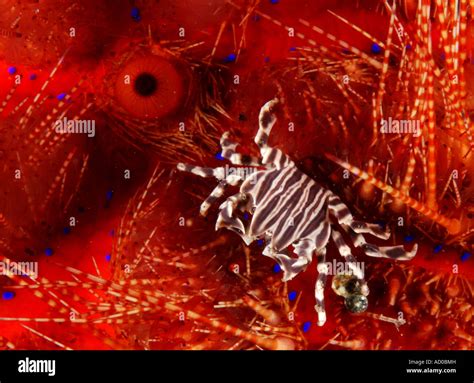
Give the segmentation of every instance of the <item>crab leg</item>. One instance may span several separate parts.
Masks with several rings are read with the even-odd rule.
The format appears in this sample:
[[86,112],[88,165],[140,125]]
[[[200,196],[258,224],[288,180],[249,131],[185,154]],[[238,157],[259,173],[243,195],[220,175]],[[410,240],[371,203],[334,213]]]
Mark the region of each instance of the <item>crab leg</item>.
[[328,267],[326,263],[326,249],[324,248],[319,251],[318,258],[318,266],[317,264],[318,275],[315,286],[315,298],[316,302],[315,309],[318,315],[318,326],[323,326],[325,323],[327,318],[325,309],[324,296],[324,292],[327,279],[328,271]]
[[242,154],[236,151],[238,144],[233,141],[229,138],[231,133],[225,132],[221,138],[220,143],[222,150],[222,157],[228,159],[232,164],[237,165],[260,166],[262,165],[260,160],[255,157]]

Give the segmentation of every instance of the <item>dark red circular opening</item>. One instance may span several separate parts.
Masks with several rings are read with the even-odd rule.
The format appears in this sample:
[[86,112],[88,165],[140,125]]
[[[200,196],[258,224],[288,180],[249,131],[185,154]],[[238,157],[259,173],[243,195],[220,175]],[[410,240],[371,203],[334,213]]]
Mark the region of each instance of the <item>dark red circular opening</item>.
[[133,116],[141,118],[159,118],[167,116],[174,111],[181,105],[183,97],[185,80],[172,61],[159,56],[143,56],[130,60],[119,74],[116,81],[115,88],[115,97],[118,105],[124,109]]

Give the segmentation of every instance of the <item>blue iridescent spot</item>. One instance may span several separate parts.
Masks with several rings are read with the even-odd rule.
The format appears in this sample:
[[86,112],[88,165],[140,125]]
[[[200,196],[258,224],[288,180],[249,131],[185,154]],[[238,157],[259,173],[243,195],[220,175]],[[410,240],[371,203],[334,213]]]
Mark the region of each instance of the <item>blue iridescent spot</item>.
[[14,298],[15,297],[15,293],[11,291],[6,291],[4,292],[3,292],[2,296],[4,300],[10,300]]
[[63,233],[67,235],[68,234],[71,232],[71,228],[69,227],[64,227],[63,229]]
[[35,73],[31,73],[33,74],[30,74],[29,79],[32,80],[32,81],[37,79],[37,75]]
[[115,234],[115,230],[113,229],[111,229],[109,233],[109,234],[112,238]]
[[106,254],[105,258],[108,263],[111,259],[111,254],[109,253],[107,254]]
[[279,2],[279,0],[270,0],[270,3],[273,4],[278,4]]
[[248,220],[250,216],[249,215],[248,213],[244,213],[244,219],[247,220]]
[[108,190],[110,191],[107,191],[106,196],[106,200],[109,201],[112,199],[113,195],[114,192],[112,190]]
[[386,226],[386,223],[382,221],[378,221],[374,222],[382,229],[385,230]]
[[291,47],[290,46],[289,51],[294,52],[296,51],[296,47]]
[[371,47],[371,52],[375,54],[377,54],[381,53],[382,49],[381,48],[377,43],[373,43]]
[[281,270],[281,268],[279,264],[275,264],[273,267],[273,272],[275,273],[279,273]]
[[414,236],[412,235],[408,235],[404,237],[404,241],[407,242],[412,242],[414,240]]
[[45,249],[44,252],[46,256],[52,256],[54,253],[53,249],[49,247]]
[[216,159],[219,160],[224,160],[224,157],[223,157],[221,152],[218,152],[215,156]]
[[461,261],[463,261],[463,262],[467,260],[469,258],[470,258],[472,254],[469,252],[465,251],[462,255],[461,257]]
[[305,333],[309,331],[311,327],[311,323],[312,322],[308,321],[304,323],[302,328]]
[[407,50],[410,50],[412,48],[411,44],[407,44],[406,47]]
[[264,58],[264,62],[266,63],[270,62],[270,56],[269,58],[268,56]]
[[288,295],[288,299],[291,301],[295,300],[297,297],[297,292],[295,291],[291,291]]
[[438,253],[442,250],[442,246],[443,245],[440,244],[436,245],[433,249],[433,253],[437,254]]
[[259,246],[263,246],[264,242],[264,240],[263,239],[259,239],[258,241],[257,239],[257,245]]
[[57,99],[61,101],[64,100],[67,94],[63,92],[64,93],[61,93],[57,95]]
[[236,54],[232,53],[231,53],[226,57],[225,57],[223,61],[226,63],[228,63],[235,62],[237,57]]
[[11,75],[15,74],[17,71],[16,67],[12,66],[8,68],[8,73]]
[[130,15],[131,15],[132,19],[136,20],[134,21],[139,21],[141,20],[140,9],[136,7],[132,7]]

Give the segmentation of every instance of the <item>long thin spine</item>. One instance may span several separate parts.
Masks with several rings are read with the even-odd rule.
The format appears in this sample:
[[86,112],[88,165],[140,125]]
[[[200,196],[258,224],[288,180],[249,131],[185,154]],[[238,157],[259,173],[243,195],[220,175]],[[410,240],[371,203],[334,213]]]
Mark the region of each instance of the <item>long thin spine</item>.
[[218,320],[212,319],[190,310],[186,310],[174,303],[170,302],[162,302],[157,297],[145,296],[141,293],[130,288],[124,289],[124,287],[114,282],[108,281],[103,279],[67,266],[66,269],[72,273],[79,276],[84,276],[94,282],[101,283],[112,289],[111,293],[118,297],[122,297],[133,303],[138,303],[146,307],[151,307],[150,304],[155,305],[154,310],[159,309],[160,306],[167,310],[180,313],[181,312],[185,313],[186,317],[190,318],[218,329],[234,336],[241,338],[267,349],[293,349],[295,345],[291,340],[285,337],[278,337],[274,339],[264,337],[233,326],[229,325]]
[[25,113],[25,115],[20,119],[19,124],[20,128],[24,128],[31,115],[33,112],[35,106],[38,101],[46,88],[55,75],[61,64],[62,64],[69,49],[68,48],[51,72],[49,76],[42,86]]
[[22,327],[23,327],[34,334],[44,339],[49,342],[53,343],[54,344],[62,349],[67,350],[73,350],[73,349],[56,340],[55,340],[48,336],[30,327],[23,324],[22,323]]
[[26,177],[25,175],[23,163],[19,152],[16,152],[17,159],[20,172],[22,175],[22,177],[24,188],[25,193],[27,198],[28,206],[32,215],[33,219],[33,221],[37,221],[37,213],[33,199],[33,196],[30,190],[28,183],[25,181]]
[[[66,302],[60,298],[52,291],[43,287],[41,287],[35,291],[34,295],[43,300],[51,307],[57,309],[59,305],[59,312],[62,313],[73,312],[78,315],[78,312]],[[7,275],[7,277],[20,285],[26,285],[29,283],[19,278],[17,275]],[[28,279],[34,283],[38,283],[37,279],[30,275],[27,275]],[[12,261],[8,258],[3,255],[2,259],[4,263],[9,263]],[[45,296],[49,294],[49,297]]]
[[303,25],[324,36],[330,40],[339,44],[342,48],[347,49],[356,55],[360,57],[365,61],[377,69],[382,69],[382,64],[378,61],[371,57],[367,54],[359,49],[351,45],[345,41],[340,39],[316,26],[311,25],[309,22],[303,19],[297,20]]
[[408,165],[403,181],[400,187],[401,192],[409,196],[409,192],[415,169],[416,165],[416,158],[414,155],[413,150],[414,149],[410,150],[410,154],[409,158]]
[[1,103],[0,108],[0,114],[2,113],[10,100],[13,96],[17,88],[17,86],[12,86],[6,96],[4,101]]
[[[45,144],[51,145],[52,140],[49,138],[53,135],[54,129],[51,128],[54,126],[53,120],[56,118],[60,120],[64,117],[66,112],[68,109],[68,101],[70,101],[73,94],[77,92],[83,80],[81,79],[78,84],[74,86],[64,98],[53,109],[41,122],[42,123],[36,125],[32,132],[28,135],[28,139],[27,143],[34,139],[35,137],[39,137],[43,133],[43,137],[39,139],[33,152],[29,157],[27,161],[32,161],[34,154],[44,149]],[[80,116],[75,116],[73,120],[79,117]],[[48,125],[51,129],[46,129]],[[57,117],[59,114],[59,118]]]
[[386,46],[385,43],[380,40],[379,40],[369,33],[363,29],[352,23],[343,17],[334,12],[330,10],[328,10],[328,12],[361,34],[378,45],[384,50]]
[[[428,116],[427,114],[428,126],[428,149],[427,162],[428,172],[426,198],[426,204],[430,209],[437,210],[436,189],[436,153],[435,130],[434,90],[434,79],[432,73],[427,73],[427,88],[426,97]],[[430,21],[430,1],[422,0],[421,14],[423,39],[427,42],[427,54],[432,55],[431,38],[429,29]]]
[[[295,346],[293,341],[286,337],[268,338],[254,334],[236,327],[217,320],[212,320],[207,317],[192,311],[184,311],[188,317],[191,318],[232,335],[246,340],[265,349],[274,350],[292,350]],[[180,307],[169,303],[164,305],[169,309],[175,311],[182,311]]]
[[429,73],[428,78],[427,96],[428,98],[428,151],[427,155],[428,177],[427,181],[428,187],[426,195],[426,202],[428,207],[434,210],[437,210],[437,175],[436,164],[437,160],[436,155],[435,120],[434,91],[434,81],[433,76]]
[[326,153],[326,155],[329,159],[358,177],[370,183],[382,191],[399,200],[414,210],[418,212],[442,226],[446,228],[450,234],[454,235],[460,232],[462,228],[460,221],[456,219],[453,219],[443,216],[429,208],[425,205],[388,185],[372,176],[360,169],[330,154]]
[[66,173],[67,169],[73,158],[75,154],[76,150],[74,149],[72,150],[71,150],[61,166],[50,187],[47,193],[43,203],[41,206],[41,210],[44,212],[48,204],[54,193],[60,184],[61,181],[63,177]]
[[385,91],[386,82],[385,80],[388,72],[389,66],[389,60],[391,52],[392,40],[392,36],[394,27],[396,6],[396,2],[394,2],[393,7],[393,11],[391,14],[385,47],[384,55],[381,72],[379,78],[379,86],[375,106],[376,111],[380,113],[379,118],[383,118],[382,103],[383,98]]
[[468,7],[467,0],[460,0],[459,28],[460,32],[459,37],[459,47],[458,47],[460,66],[459,64],[460,80],[460,95],[464,110],[464,107],[467,93],[466,86],[465,70],[463,64],[467,58],[467,51],[466,47],[467,39],[467,11]]
[[79,175],[77,179],[76,184],[73,191],[66,202],[63,209],[63,211],[65,214],[67,210],[75,195],[76,196],[77,194],[81,183],[86,169],[87,169],[89,158],[89,154],[87,154],[83,156],[83,157],[81,169],[79,173]]

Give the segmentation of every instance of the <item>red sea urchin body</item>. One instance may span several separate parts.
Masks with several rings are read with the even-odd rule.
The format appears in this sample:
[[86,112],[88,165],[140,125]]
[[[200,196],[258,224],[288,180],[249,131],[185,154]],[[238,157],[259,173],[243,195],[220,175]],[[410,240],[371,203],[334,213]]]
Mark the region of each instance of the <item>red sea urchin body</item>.
[[[378,349],[441,348],[468,348],[472,339],[472,242],[471,231],[473,158],[466,128],[459,125],[462,107],[471,119],[472,63],[444,48],[442,27],[432,1],[420,2],[431,7],[433,61],[441,71],[432,91],[436,126],[437,213],[450,220],[459,218],[464,231],[452,237],[432,217],[408,209],[406,203],[370,182],[376,179],[394,188],[407,191],[413,200],[423,206],[428,199],[428,146],[433,147],[433,139],[375,135],[380,112],[405,115],[413,111],[418,90],[431,88],[423,79],[426,46],[415,37],[424,32],[417,22],[417,1],[397,1],[397,20],[412,40],[409,45],[398,37],[399,23],[392,32],[391,54],[384,58],[391,14],[382,0],[261,2],[182,1],[105,2],[5,1],[0,10],[1,94],[8,101],[1,115],[1,154],[5,160],[1,226],[2,250],[11,259],[38,260],[43,280],[27,281],[31,288],[18,287],[20,279],[2,278],[1,318],[31,318],[33,323],[6,321],[2,335],[17,348],[137,348],[141,349],[332,348]],[[218,145],[221,134],[229,129],[239,137],[239,151],[253,155],[259,107],[277,95],[283,101],[279,124],[272,133],[272,141],[295,160],[300,168],[339,195],[358,218],[391,226],[395,240],[389,245],[421,243],[418,257],[406,264],[363,258],[371,294],[367,313],[349,314],[340,298],[328,287],[326,294],[328,322],[322,329],[316,326],[313,295],[316,270],[312,268],[290,283],[281,283],[281,270],[262,255],[262,243],[246,247],[234,236],[214,229],[218,209],[212,210],[206,220],[199,217],[199,204],[212,190],[210,181],[184,179],[171,170],[182,159],[207,166],[222,166]],[[96,137],[53,135],[49,123],[62,115],[96,121]],[[374,177],[354,177],[334,165],[324,156],[327,151]],[[15,129],[63,54],[65,58],[35,104],[28,124]],[[470,58],[472,21],[465,2],[461,1],[466,12],[466,58]],[[465,88],[450,84],[448,75],[464,69]],[[336,247],[327,248],[330,262],[338,256]],[[15,171],[21,166],[24,178],[14,181]],[[417,110],[428,115],[428,102]]]

